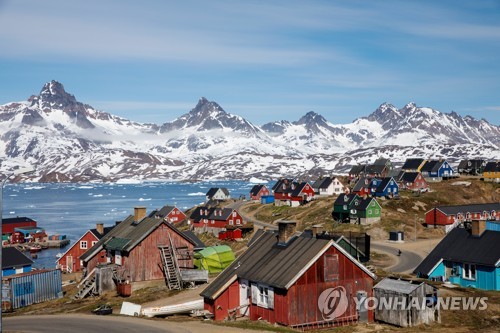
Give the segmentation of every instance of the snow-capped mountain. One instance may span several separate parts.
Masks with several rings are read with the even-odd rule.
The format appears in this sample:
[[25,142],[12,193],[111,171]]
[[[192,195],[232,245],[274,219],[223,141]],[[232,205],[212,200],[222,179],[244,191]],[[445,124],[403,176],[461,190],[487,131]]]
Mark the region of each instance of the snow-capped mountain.
[[462,117],[455,113],[444,113],[410,103],[400,109],[390,104],[384,103],[367,117],[360,118],[349,124],[339,125],[330,123],[322,116],[312,111],[293,122],[283,120],[257,126],[239,116],[228,113],[219,105],[202,97],[191,111],[170,122],[160,125],[139,123],[96,110],[65,91],[63,85],[56,81],[51,81],[43,86],[39,94],[21,102],[15,102],[0,106],[0,172],[7,173],[21,165],[29,164],[35,166],[36,172],[28,177],[36,181],[115,181],[119,179],[166,179],[187,180],[210,179],[246,179],[253,177],[268,179],[284,176],[312,175],[347,171],[352,164],[370,162],[381,156],[387,157],[396,163],[404,161],[409,156],[434,158],[443,157],[454,163],[466,157],[500,158],[500,127],[469,117]]

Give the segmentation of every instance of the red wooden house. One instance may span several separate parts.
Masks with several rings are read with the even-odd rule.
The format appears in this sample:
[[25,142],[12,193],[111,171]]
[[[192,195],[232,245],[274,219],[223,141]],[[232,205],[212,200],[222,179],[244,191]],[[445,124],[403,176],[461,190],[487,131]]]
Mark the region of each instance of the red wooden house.
[[446,231],[450,231],[452,227],[457,225],[457,223],[475,220],[500,220],[500,202],[495,203],[477,204],[465,205],[443,206],[438,206],[425,213],[425,221],[428,226],[447,226]]
[[277,182],[273,187],[275,201],[275,205],[289,205],[295,207],[300,205],[305,204],[313,199],[315,195],[315,191],[313,187],[307,182],[302,182],[300,183],[292,181],[288,179],[282,179]]
[[170,245],[171,239],[173,248],[182,249],[182,254],[178,254],[179,268],[193,268],[193,249],[197,243],[164,219],[158,216],[158,210],[146,215],[146,207],[136,207],[133,214],[118,224],[92,247],[80,257],[87,272],[91,272],[100,263],[109,263],[121,266],[121,270],[130,282],[157,280],[165,278],[162,268],[162,261],[159,246]]
[[270,192],[268,188],[264,185],[254,185],[250,191],[250,200],[257,201],[261,202],[260,201],[262,196],[266,196],[270,195]]
[[422,175],[420,172],[404,172],[401,176],[399,181],[400,187],[403,190],[419,191],[422,192],[426,191],[430,188],[426,180]]
[[355,259],[331,239],[312,238],[295,236],[295,222],[279,222],[279,234],[271,231],[263,232],[240,257],[221,273],[201,294],[204,299],[205,309],[214,314],[214,320],[220,321],[235,315],[247,316],[251,320],[262,320],[298,329],[311,329],[345,324],[351,322],[356,322],[362,318],[373,322],[373,311],[363,307],[357,308],[355,298],[371,297],[375,275]]
[[179,209],[175,206],[164,206],[159,211],[158,209],[157,214],[156,216],[164,219],[168,222],[172,223],[177,224],[185,220],[186,219],[186,215]]
[[2,235],[7,234],[12,234],[14,233],[14,229],[17,228],[24,227],[33,228],[37,227],[37,222],[27,217],[17,217],[13,218],[4,218],[2,221]]
[[371,184],[371,183],[373,179],[368,177],[361,177],[356,183],[353,188],[351,192],[358,195],[362,197],[366,195],[372,195]]
[[90,229],[75,242],[56,262],[57,266],[56,267],[61,269],[64,272],[68,272],[68,273],[80,271],[84,268],[80,260],[80,256],[93,246],[106,234],[114,227],[104,227],[102,223],[97,223],[95,229]]
[[216,236],[222,231],[224,231],[229,227],[238,227],[244,231],[249,228],[252,230],[253,226],[247,226],[247,222],[243,220],[240,214],[235,210],[231,208],[225,208],[201,206],[195,208],[191,214],[189,220],[194,232],[199,233],[207,232],[212,233]]

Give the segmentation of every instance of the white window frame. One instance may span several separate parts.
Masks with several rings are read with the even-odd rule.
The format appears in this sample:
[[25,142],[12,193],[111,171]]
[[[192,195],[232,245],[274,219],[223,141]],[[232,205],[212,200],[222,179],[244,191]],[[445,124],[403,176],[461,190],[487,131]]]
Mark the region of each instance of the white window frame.
[[96,241],[92,241],[91,244],[92,247],[98,242]]
[[252,303],[260,307],[268,309],[274,309],[274,289],[268,285],[262,284],[251,284]]
[[80,241],[80,249],[88,249],[88,242],[86,241],[82,241],[84,240]]
[[464,279],[471,280],[475,281],[476,279],[477,274],[476,265],[474,264],[463,263],[462,275]]

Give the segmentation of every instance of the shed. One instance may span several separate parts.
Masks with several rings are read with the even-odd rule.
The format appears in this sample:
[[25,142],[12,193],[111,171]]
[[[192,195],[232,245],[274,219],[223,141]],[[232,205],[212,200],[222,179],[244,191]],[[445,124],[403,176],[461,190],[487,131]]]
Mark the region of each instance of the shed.
[[392,241],[397,241],[401,242],[404,241],[404,232],[402,231],[390,231],[389,234],[389,240]]
[[439,307],[437,303],[438,292],[437,288],[425,283],[387,277],[373,287],[374,292],[374,296],[378,303],[374,311],[374,316],[376,320],[403,327],[409,327],[436,322],[440,323],[440,314]]
[[261,196],[261,204],[267,204],[274,203],[274,195],[263,195],[265,196]]

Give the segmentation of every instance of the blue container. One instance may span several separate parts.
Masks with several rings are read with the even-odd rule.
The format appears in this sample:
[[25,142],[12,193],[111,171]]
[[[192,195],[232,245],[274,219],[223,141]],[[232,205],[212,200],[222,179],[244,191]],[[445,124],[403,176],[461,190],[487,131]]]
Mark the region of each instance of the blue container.
[[274,201],[274,197],[273,195],[269,195],[267,196],[261,196],[261,204],[267,204],[274,203],[275,199]]
[[33,304],[55,299],[63,297],[62,286],[62,279],[61,270],[56,269],[52,270],[40,270],[4,277],[2,285],[2,302],[3,300],[2,310],[10,311]]

